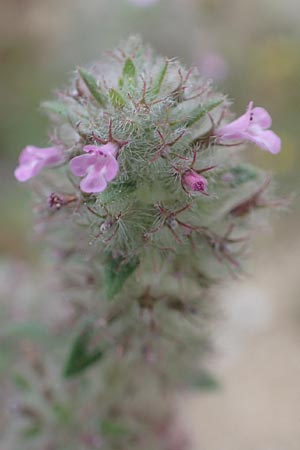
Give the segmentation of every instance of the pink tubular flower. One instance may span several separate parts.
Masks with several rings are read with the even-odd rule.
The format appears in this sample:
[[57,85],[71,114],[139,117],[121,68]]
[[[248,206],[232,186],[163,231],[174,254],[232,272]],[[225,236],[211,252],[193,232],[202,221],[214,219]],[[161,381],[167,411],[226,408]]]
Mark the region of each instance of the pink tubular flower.
[[274,154],[280,153],[281,147],[281,139],[272,131],[268,129],[271,127],[272,121],[271,117],[269,114],[264,108],[258,107],[253,108],[253,102],[250,102],[245,114],[232,122],[216,130],[215,135],[217,138],[217,142],[221,144],[226,143],[229,141],[242,140],[247,140],[253,142],[261,148]]
[[128,2],[137,6],[144,7],[150,6],[158,2],[158,0],[127,0],[130,1]]
[[14,174],[17,180],[21,182],[26,181],[35,176],[45,167],[50,167],[58,165],[64,161],[64,157],[61,150],[56,147],[41,148],[33,146],[26,146],[22,151],[19,158],[19,166],[15,170]]
[[208,182],[207,179],[193,170],[187,170],[182,177],[182,181],[184,188],[186,188],[189,190],[196,192],[206,193],[207,187]]
[[87,153],[73,158],[70,162],[70,167],[74,175],[84,177],[80,183],[80,187],[83,192],[90,193],[97,193],[105,190],[108,182],[114,179],[117,175],[119,170],[119,166],[115,156],[118,148],[116,144],[109,143],[100,146],[94,145],[87,145],[82,149]]

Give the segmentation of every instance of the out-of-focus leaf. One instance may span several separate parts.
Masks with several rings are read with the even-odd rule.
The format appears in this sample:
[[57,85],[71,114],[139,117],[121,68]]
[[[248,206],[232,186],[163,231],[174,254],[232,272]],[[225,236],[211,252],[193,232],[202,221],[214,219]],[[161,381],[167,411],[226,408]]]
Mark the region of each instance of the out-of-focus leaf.
[[258,175],[257,170],[256,170],[252,167],[248,165],[244,164],[245,165],[240,165],[232,168],[229,172],[233,175],[233,179],[230,183],[232,187],[236,187],[249,181],[251,181],[257,179]]
[[109,91],[109,95],[112,105],[117,108],[123,108],[125,105],[125,101],[121,94],[117,91],[115,89],[111,88]]
[[221,388],[220,384],[218,380],[208,372],[204,371],[201,371],[200,373],[190,376],[187,380],[187,384],[190,388],[206,390],[216,390]]
[[123,77],[128,79],[128,80],[132,82],[135,79],[136,75],[136,68],[132,60],[133,59],[128,58],[125,62],[123,69]]
[[120,292],[123,286],[127,279],[131,276],[138,266],[139,262],[138,257],[134,257],[127,261],[123,257],[115,258],[111,257],[107,263],[105,267],[104,276],[104,283],[107,297],[112,300],[114,296]]
[[189,127],[193,125],[198,121],[203,118],[206,114],[221,104],[223,102],[222,98],[217,100],[212,100],[208,102],[205,105],[201,105],[197,107],[192,111],[188,120],[187,121],[187,126]]
[[22,433],[22,437],[28,439],[33,438],[39,435],[41,432],[42,431],[40,426],[39,425],[36,425],[23,429]]
[[52,409],[55,415],[61,424],[62,423],[68,423],[71,418],[71,412],[67,405],[65,405],[61,403],[55,402],[56,403],[52,404]]
[[152,90],[151,90],[154,95],[157,95],[160,91],[162,84],[167,72],[168,66],[168,61],[166,61],[164,65],[162,67],[155,80],[154,79]]
[[99,348],[91,350],[90,348],[95,335],[94,325],[89,321],[83,328],[79,334],[74,341],[64,369],[64,377],[71,377],[79,374],[92,365],[97,362],[101,359],[104,353],[103,349],[99,349]]
[[105,202],[111,202],[116,200],[120,198],[124,199],[129,196],[136,191],[137,185],[137,184],[136,180],[129,180],[127,181],[118,183],[114,183],[114,185],[108,185],[107,189],[101,193],[101,199]]
[[29,381],[21,374],[20,373],[17,373],[13,374],[12,378],[15,385],[20,391],[29,391],[31,388]]
[[102,420],[100,424],[100,430],[103,435],[117,436],[121,436],[128,435],[129,431],[127,427],[123,424],[119,422],[108,420]]
[[92,95],[95,99],[101,106],[105,106],[106,101],[105,97],[101,91],[97,84],[97,82],[93,75],[89,72],[83,69],[79,69],[79,73],[84,82]]
[[41,104],[42,111],[43,110],[46,112],[54,114],[62,117],[66,119],[69,117],[69,111],[67,107],[67,106],[60,102],[56,101],[46,101]]

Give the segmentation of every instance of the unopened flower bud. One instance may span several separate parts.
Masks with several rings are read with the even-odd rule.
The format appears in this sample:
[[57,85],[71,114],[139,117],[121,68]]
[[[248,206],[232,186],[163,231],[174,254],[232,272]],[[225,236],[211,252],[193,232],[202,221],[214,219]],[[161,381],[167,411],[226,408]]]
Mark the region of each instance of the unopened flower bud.
[[196,192],[206,193],[208,181],[207,180],[204,176],[200,175],[196,172],[193,170],[187,170],[182,177],[182,182],[185,188],[186,188],[191,191]]

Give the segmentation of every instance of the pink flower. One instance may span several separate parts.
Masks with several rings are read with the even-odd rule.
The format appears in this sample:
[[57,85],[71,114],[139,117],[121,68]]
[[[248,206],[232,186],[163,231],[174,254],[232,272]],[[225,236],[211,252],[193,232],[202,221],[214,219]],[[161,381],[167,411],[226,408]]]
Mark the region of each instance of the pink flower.
[[158,2],[158,0],[128,0],[129,2],[130,3],[136,5],[136,6],[145,7],[152,5]]
[[215,80],[220,81],[225,80],[229,72],[229,68],[227,63],[223,56],[216,52],[206,52],[201,58],[198,63],[198,65],[201,75],[206,78],[212,78]]
[[83,192],[90,193],[97,193],[105,190],[108,182],[114,179],[117,175],[119,170],[119,166],[115,156],[118,148],[116,144],[108,143],[102,146],[92,145],[87,145],[82,149],[87,153],[73,158],[70,162],[70,168],[75,176],[85,177],[81,180],[80,187]]
[[274,154],[279,153],[281,148],[281,139],[272,131],[268,129],[271,127],[272,121],[271,117],[269,114],[264,108],[258,107],[253,108],[253,102],[250,102],[245,114],[232,122],[216,130],[215,135],[217,138],[217,142],[221,144],[236,140],[247,140],[253,142],[261,148]]
[[208,182],[207,179],[193,170],[187,170],[182,177],[182,180],[183,186],[189,190],[196,192],[206,193],[207,187]]
[[61,150],[56,147],[41,148],[33,146],[26,146],[22,151],[19,158],[19,166],[15,170],[14,175],[18,181],[22,182],[26,181],[35,176],[46,166],[50,167],[55,166],[60,164],[64,161],[64,157]]

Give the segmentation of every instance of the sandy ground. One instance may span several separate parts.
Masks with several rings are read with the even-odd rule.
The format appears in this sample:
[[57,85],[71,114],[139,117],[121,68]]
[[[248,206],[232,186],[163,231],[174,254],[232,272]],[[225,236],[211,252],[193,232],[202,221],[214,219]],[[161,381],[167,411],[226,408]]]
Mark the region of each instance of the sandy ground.
[[231,299],[227,320],[219,337],[220,354],[215,363],[216,369],[223,386],[221,390],[203,394],[185,395],[183,419],[194,440],[194,450],[300,450],[300,262],[300,242],[295,242],[295,229],[275,248],[269,247],[257,262],[254,279],[250,282],[232,288],[226,292],[223,301],[227,302]]

